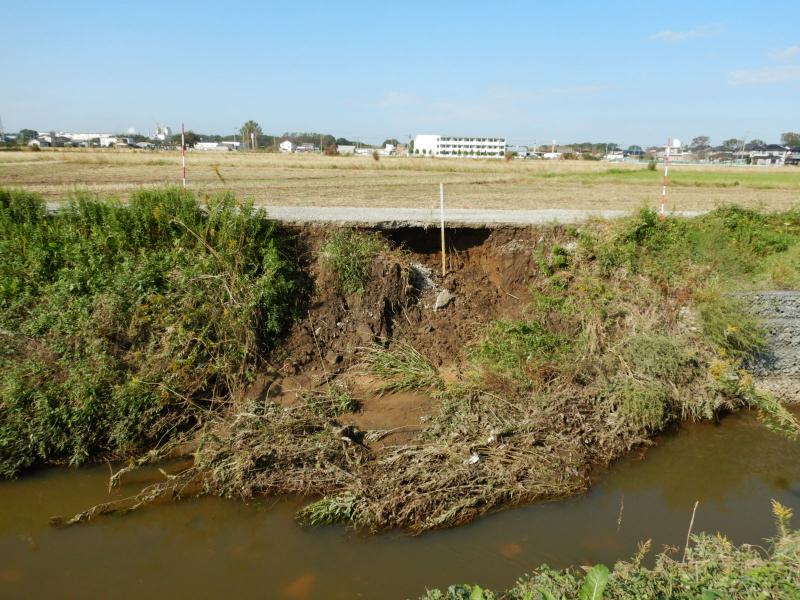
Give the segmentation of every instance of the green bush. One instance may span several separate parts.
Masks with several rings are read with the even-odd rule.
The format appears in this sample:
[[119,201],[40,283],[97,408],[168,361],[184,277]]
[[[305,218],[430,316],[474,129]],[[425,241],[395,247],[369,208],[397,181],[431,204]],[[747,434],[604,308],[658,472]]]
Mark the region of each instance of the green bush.
[[274,345],[294,316],[294,268],[287,257],[288,241],[273,224],[249,205],[238,205],[229,194],[209,199],[207,211],[202,211],[193,196],[175,188],[135,192],[128,206],[78,196],[54,216],[46,216],[44,201],[37,195],[0,189],[0,339],[5,350],[0,356],[0,475],[9,477],[34,464],[68,462],[75,465],[94,458],[120,456],[164,441],[192,424],[195,416],[243,387],[263,353]]
[[330,267],[336,275],[340,291],[347,294],[359,293],[363,294],[365,285],[369,277],[373,261],[380,251],[386,248],[386,243],[379,235],[350,229],[338,229],[330,234],[323,249],[323,259]]
[[765,349],[767,342],[766,331],[758,318],[747,310],[740,300],[736,296],[725,295],[713,288],[706,288],[697,294],[697,304],[704,334],[709,341],[714,344],[723,356],[744,359],[753,355]]
[[538,322],[512,321],[501,319],[490,324],[485,335],[473,352],[473,357],[477,363],[492,372],[524,380],[532,378],[535,371],[554,360],[556,352],[567,347],[566,341],[559,335],[550,331]]
[[696,364],[694,358],[685,346],[678,341],[665,335],[653,333],[635,334],[626,339],[621,353],[625,361],[636,373],[655,380],[670,381],[678,383],[689,381],[696,373]]
[[669,399],[666,390],[662,384],[655,382],[642,383],[635,380],[620,379],[613,387],[610,400],[613,415],[618,425],[636,432],[645,433],[657,433],[663,429],[669,419]]

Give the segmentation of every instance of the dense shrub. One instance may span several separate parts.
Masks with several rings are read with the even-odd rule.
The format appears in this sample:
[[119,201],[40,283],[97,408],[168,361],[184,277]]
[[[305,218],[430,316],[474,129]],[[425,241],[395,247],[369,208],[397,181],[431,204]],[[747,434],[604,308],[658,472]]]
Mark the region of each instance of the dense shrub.
[[287,240],[265,216],[225,195],[210,199],[203,211],[193,196],[177,189],[134,193],[128,206],[78,196],[54,216],[47,216],[41,197],[18,191],[0,190],[0,388],[0,475],[9,477],[36,463],[80,463],[93,458],[117,456],[162,443],[191,425],[200,414],[244,387],[263,352],[271,347],[293,318],[294,270],[287,256]]

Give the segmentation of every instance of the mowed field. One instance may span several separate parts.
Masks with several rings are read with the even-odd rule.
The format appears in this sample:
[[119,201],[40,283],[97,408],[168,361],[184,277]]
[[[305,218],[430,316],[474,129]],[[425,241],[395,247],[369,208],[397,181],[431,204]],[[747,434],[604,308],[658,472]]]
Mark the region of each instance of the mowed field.
[[[378,163],[368,157],[242,153],[188,152],[187,157],[189,187],[202,194],[229,190],[260,205],[386,207],[428,208],[438,205],[438,183],[445,183],[448,206],[457,208],[518,209],[560,208],[633,210],[645,205],[658,205],[662,178],[661,167],[650,172],[644,164],[615,164],[589,161],[495,160],[408,158],[382,158]],[[40,192],[50,200],[62,200],[78,189],[102,196],[126,197],[131,191],[143,187],[181,184],[180,156],[178,152],[59,150],[0,152],[0,186],[20,187]],[[728,202],[770,210],[785,210],[800,202],[800,167],[739,167],[674,165],[671,169],[670,208],[678,210],[707,210]]]

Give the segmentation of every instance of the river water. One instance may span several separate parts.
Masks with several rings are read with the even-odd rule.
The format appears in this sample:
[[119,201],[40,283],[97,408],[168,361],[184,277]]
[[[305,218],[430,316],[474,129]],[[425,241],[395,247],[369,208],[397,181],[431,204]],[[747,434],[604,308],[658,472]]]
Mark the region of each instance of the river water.
[[[245,503],[208,497],[152,507],[126,516],[105,517],[85,525],[59,529],[48,526],[49,516],[67,516],[107,499],[107,467],[43,470],[17,481],[0,482],[0,598],[95,597],[136,598],[158,595],[166,597],[361,598],[417,598],[426,588],[470,581],[493,587],[509,587],[519,576],[544,562],[557,567],[598,562],[609,564],[633,554],[640,540],[652,538],[654,551],[667,544],[683,547],[694,501],[700,500],[694,530],[721,531],[736,543],[760,543],[774,533],[769,499],[774,498],[793,508],[800,518],[800,442],[791,442],[765,430],[750,413],[725,417],[719,425],[695,424],[660,439],[656,447],[634,454],[611,468],[586,496],[500,512],[464,527],[412,537],[396,534],[368,537],[337,527],[301,529],[292,519],[298,503],[288,500]],[[141,482],[132,481],[118,493],[131,494]]]

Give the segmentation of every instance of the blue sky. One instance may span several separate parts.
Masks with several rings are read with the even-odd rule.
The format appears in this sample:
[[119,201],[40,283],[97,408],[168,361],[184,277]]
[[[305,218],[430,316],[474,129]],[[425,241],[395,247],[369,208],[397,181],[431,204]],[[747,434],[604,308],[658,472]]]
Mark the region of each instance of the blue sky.
[[501,135],[516,143],[596,140],[645,145],[663,142],[668,136],[688,139],[705,133],[715,142],[733,136],[777,141],[782,131],[800,130],[800,3],[794,2],[470,2],[280,2],[60,2],[3,0],[0,48],[0,115],[6,129],[122,131],[132,127],[147,134],[157,121],[175,127],[182,121],[195,131],[229,133],[252,117],[269,133],[314,130],[379,142],[390,136],[405,140],[409,134]]

